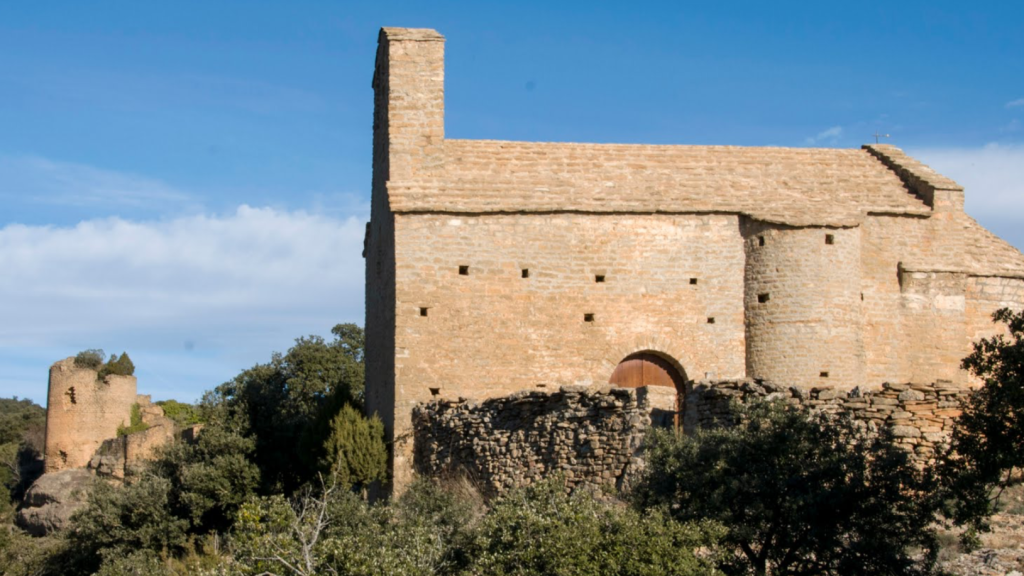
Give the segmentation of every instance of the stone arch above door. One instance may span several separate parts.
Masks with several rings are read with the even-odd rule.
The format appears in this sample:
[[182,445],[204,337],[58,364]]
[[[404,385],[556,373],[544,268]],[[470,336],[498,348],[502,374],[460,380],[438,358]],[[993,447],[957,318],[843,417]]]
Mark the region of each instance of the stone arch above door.
[[630,388],[649,387],[661,387],[674,389],[676,393],[674,405],[668,406],[655,406],[652,412],[652,420],[667,426],[682,424],[683,403],[685,398],[687,379],[684,372],[670,359],[661,354],[651,351],[640,351],[627,356],[620,361],[609,378],[609,383],[615,386]]

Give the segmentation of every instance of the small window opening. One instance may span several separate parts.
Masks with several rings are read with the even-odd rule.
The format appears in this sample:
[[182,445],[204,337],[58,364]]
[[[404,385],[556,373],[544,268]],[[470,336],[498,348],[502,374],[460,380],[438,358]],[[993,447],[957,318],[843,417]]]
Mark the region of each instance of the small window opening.
[[707,323],[710,324],[715,324],[715,317],[708,317],[707,319]]
[[65,393],[69,400],[71,404],[76,404],[76,392],[74,387],[72,386]]
[[595,275],[595,282],[598,283],[604,283],[605,281],[605,275]]
[[440,388],[429,388],[430,394],[435,397],[439,395],[440,391]]
[[689,280],[689,284],[692,285],[697,285],[698,283],[698,279],[696,278],[690,278]]
[[825,237],[825,244],[828,245],[833,245],[835,239],[833,234],[826,234]]
[[769,293],[763,293],[758,295],[758,302],[761,303],[765,303],[769,301],[770,297]]
[[829,376],[829,372],[827,371],[821,371],[820,373],[820,377],[823,378],[828,378]]
[[426,307],[420,307],[419,312],[420,310],[420,316],[423,317],[427,317],[428,315],[428,308]]
[[765,240],[764,236],[759,236],[758,239],[758,245],[760,246],[764,246],[765,244]]
[[585,313],[584,316],[584,321],[587,322],[593,322],[595,318],[595,317],[594,313]]
[[529,269],[525,268],[521,270],[521,277],[525,279],[530,277],[530,274]]

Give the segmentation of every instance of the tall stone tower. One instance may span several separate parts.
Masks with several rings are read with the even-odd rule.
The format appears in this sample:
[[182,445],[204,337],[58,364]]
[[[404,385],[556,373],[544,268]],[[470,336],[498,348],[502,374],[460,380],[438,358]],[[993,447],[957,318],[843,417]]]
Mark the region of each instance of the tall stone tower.
[[50,367],[49,380],[45,448],[45,473],[53,472],[69,468],[84,468],[104,440],[116,437],[118,427],[130,423],[132,405],[137,401],[137,379],[133,376],[108,375],[101,380],[96,370],[76,366],[72,357],[57,362]]

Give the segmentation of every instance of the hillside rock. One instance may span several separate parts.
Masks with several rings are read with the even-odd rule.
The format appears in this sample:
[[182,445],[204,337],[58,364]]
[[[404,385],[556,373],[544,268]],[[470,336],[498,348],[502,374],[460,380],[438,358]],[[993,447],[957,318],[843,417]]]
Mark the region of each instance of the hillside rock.
[[72,469],[45,474],[38,479],[26,492],[24,506],[18,513],[16,521],[20,527],[33,535],[40,536],[59,531],[66,527],[72,514],[85,503],[88,492],[96,477],[84,469]]

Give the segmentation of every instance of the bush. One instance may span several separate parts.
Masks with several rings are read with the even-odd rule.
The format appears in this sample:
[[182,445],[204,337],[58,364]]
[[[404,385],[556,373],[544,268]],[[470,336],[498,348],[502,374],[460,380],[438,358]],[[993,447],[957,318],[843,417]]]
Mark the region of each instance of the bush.
[[135,368],[133,363],[126,352],[125,351],[120,357],[114,353],[98,372],[98,379],[103,380],[107,375],[133,376]]
[[156,404],[162,408],[166,417],[170,418],[173,421],[180,427],[188,427],[193,425],[202,423],[204,421],[200,411],[196,406],[174,400],[157,401]]
[[149,429],[150,425],[144,422],[142,418],[141,409],[138,403],[134,403],[131,407],[130,416],[130,421],[128,426],[120,425],[117,430],[117,436],[124,436]]
[[613,574],[625,576],[716,574],[717,542],[723,530],[712,523],[678,523],[653,510],[641,513],[620,503],[603,503],[585,492],[567,496],[561,481],[555,480],[515,491],[498,502],[482,522],[472,554],[475,558],[470,573],[483,576],[524,576]]
[[1021,448],[1024,437],[1024,313],[1001,308],[993,316],[994,321],[1006,324],[1010,336],[999,335],[975,342],[973,353],[963,360],[962,367],[983,381],[984,385],[967,399],[953,432],[949,448],[943,456],[940,468],[947,497],[947,513],[955,522],[969,526],[964,543],[970,547],[978,543],[974,539],[977,532],[989,530],[988,517],[999,508],[999,496],[1005,489],[1021,482],[1024,465],[1024,452]]
[[874,439],[864,437],[850,420],[813,416],[781,404],[756,404],[741,411],[741,423],[733,428],[702,430],[691,438],[660,430],[650,435],[646,454],[647,470],[634,495],[641,508],[660,508],[680,521],[715,519],[728,529],[724,541],[737,551],[723,567],[736,574],[932,574],[939,546],[933,525],[938,507],[933,478],[911,465],[907,453],[895,445],[886,434]]
[[376,415],[369,419],[349,405],[345,405],[333,418],[330,425],[330,434],[325,443],[325,458],[322,466],[325,472],[345,486],[364,486],[374,481],[386,479],[387,465],[387,451],[384,441],[384,425]]
[[103,363],[106,354],[100,349],[88,349],[77,354],[74,361],[74,366],[82,368],[98,369]]
[[182,550],[187,540],[188,521],[174,515],[171,510],[172,486],[168,480],[151,474],[144,474],[131,483],[118,488],[98,480],[90,492],[87,504],[72,516],[72,525],[67,536],[69,544],[68,574],[93,574],[104,560],[112,560],[143,551],[158,553]]

